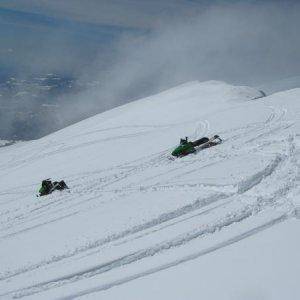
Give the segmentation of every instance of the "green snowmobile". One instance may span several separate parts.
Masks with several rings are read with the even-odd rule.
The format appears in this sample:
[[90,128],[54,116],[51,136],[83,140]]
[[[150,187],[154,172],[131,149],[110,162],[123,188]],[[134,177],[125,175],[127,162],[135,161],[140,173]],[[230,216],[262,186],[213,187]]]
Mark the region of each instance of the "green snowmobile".
[[54,191],[56,190],[60,190],[69,189],[69,188],[64,181],[65,180],[58,181],[60,182],[56,181],[52,182],[49,177],[48,179],[42,181],[42,184],[39,190],[39,195],[37,195],[37,197],[44,196],[50,194]]
[[204,137],[193,142],[188,140],[187,136],[185,139],[180,139],[180,144],[173,150],[172,155],[173,156],[178,157],[182,157],[192,153],[195,153],[198,149],[202,149],[211,147],[221,143],[222,142],[221,138],[217,135],[216,135],[211,138]]

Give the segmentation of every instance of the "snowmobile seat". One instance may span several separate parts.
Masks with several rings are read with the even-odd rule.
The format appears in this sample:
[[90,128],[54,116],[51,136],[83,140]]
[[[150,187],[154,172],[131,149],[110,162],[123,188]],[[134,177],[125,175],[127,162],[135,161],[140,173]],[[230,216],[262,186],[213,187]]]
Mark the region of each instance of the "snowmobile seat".
[[68,187],[64,181],[62,180],[58,182],[57,181],[53,182],[53,186],[57,187],[54,189],[61,190],[68,189]]
[[208,137],[204,137],[202,138],[197,140],[191,143],[193,143],[193,146],[198,146],[205,143],[209,141],[209,138]]

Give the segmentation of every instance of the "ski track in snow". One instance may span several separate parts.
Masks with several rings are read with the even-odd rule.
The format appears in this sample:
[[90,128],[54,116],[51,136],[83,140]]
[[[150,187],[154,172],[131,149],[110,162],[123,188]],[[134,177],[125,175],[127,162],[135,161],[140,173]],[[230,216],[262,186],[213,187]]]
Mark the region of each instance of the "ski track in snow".
[[[62,268],[65,263],[71,264],[73,260],[87,259],[107,249],[111,249],[114,259],[96,264],[90,267],[40,281],[0,294],[0,298],[20,298],[48,291],[94,277],[149,258],[153,259],[160,254],[185,245],[196,239],[205,239],[205,236],[216,234],[222,230],[256,215],[263,214],[266,209],[282,210],[281,215],[251,228],[236,236],[210,247],[196,251],[192,254],[141,272],[71,294],[60,299],[72,299],[96,292],[100,292],[136,279],[177,265],[225,247],[296,215],[297,210],[288,199],[288,195],[295,186],[295,181],[299,178],[298,163],[295,154],[295,137],[289,136],[281,138],[282,151],[278,152],[273,150],[272,146],[278,144],[278,136],[273,140],[273,133],[283,132],[294,123],[284,120],[286,109],[278,107],[269,107],[271,112],[266,120],[231,129],[220,133],[225,139],[223,145],[202,151],[179,160],[168,160],[168,154],[170,149],[122,164],[110,169],[103,169],[96,172],[77,174],[71,177],[72,193],[52,193],[45,201],[20,204],[23,192],[32,187],[20,187],[11,194],[7,190],[0,193],[9,194],[12,200],[0,202],[0,207],[5,207],[0,213],[0,242],[18,235],[95,209],[112,202],[128,197],[132,194],[145,194],[169,191],[193,191],[201,195],[203,190],[209,191],[210,196],[198,196],[181,206],[153,216],[149,219],[126,229],[92,241],[70,251],[57,254],[42,261],[15,269],[0,273],[0,283],[18,277],[37,274],[41,269]],[[184,177],[198,173],[198,169],[205,169],[250,153],[260,155],[268,159],[268,163],[261,169],[245,178],[226,184],[208,183],[199,181],[194,183],[185,182]],[[136,132],[124,135],[116,135],[106,139],[101,139],[70,147],[59,147],[54,151],[47,152],[46,147],[44,153],[34,154],[27,159],[9,162],[2,168],[9,170],[43,157],[112,140],[127,139],[158,130],[167,129],[175,124],[161,126],[135,126]],[[129,251],[120,256],[118,249],[148,238],[157,233],[166,231],[171,227],[178,228],[178,235],[171,236],[147,247]],[[206,135],[211,131],[209,121],[195,121],[194,137]],[[197,224],[190,230],[180,229],[184,223],[187,227],[190,222]],[[114,131],[120,127],[103,129],[102,131]],[[200,223],[204,215],[209,223]],[[143,172],[149,172],[149,175],[139,178]],[[234,147],[237,142],[243,147]],[[92,134],[97,131],[92,131],[87,134]],[[232,210],[234,202],[236,209]]]
[[[111,282],[107,284],[101,285],[97,287],[89,289],[64,297],[59,298],[57,299],[64,300],[69,300],[81,297],[90,294],[107,290],[116,286],[124,284],[133,280],[141,278],[161,271],[198,258],[202,256],[218,250],[222,248],[230,245],[257,233],[268,228],[277,224],[287,219],[288,216],[284,215],[267,223],[261,226],[255,228],[233,238],[220,243],[212,247],[205,249],[201,251],[174,261],[170,263],[162,265],[158,267],[146,270],[146,271]],[[16,295],[17,299],[20,295]]]

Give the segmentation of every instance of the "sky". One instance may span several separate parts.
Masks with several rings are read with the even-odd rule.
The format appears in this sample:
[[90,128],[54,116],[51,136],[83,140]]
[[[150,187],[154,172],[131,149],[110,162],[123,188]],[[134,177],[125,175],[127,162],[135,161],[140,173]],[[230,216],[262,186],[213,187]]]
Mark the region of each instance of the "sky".
[[87,1],[71,0],[0,0],[0,61],[1,71],[10,70],[23,78],[31,74],[51,72],[71,75],[85,82],[97,82],[93,86],[80,93],[72,96],[72,102],[68,96],[59,99],[66,112],[63,118],[74,121],[79,115],[86,115],[102,111],[138,98],[150,95],[185,82],[195,80],[220,80],[235,84],[260,86],[266,83],[300,75],[300,17],[300,1],[279,1],[275,0],[257,1],[237,1],[145,0],[91,0]]
[[202,6],[202,5],[210,1],[200,1],[201,5],[197,1],[179,0],[166,0],[162,1],[156,0],[92,0],[87,1],[77,0],[66,0],[62,1],[58,0],[1,0],[0,7],[13,9],[25,12],[32,12],[49,16],[78,21],[104,25],[110,25],[148,29],[151,28],[158,28],[164,22],[164,18],[170,20],[178,18],[189,17],[195,14]]
[[[170,73],[176,73],[178,80],[217,78],[230,81],[243,81],[253,84],[261,80],[265,81],[296,74],[299,69],[298,57],[299,41],[297,29],[299,25],[298,16],[300,11],[298,1],[231,1],[151,0],[91,0],[87,1],[73,0],[0,0],[0,37],[1,65],[26,71],[49,70],[80,73],[85,65],[94,76],[96,70],[89,67],[108,61],[113,64],[110,69],[118,68],[117,64],[141,60],[141,67],[147,65],[153,59],[159,64],[161,69],[167,66]],[[160,74],[168,70],[159,70]],[[274,70],[281,74],[275,74]]]

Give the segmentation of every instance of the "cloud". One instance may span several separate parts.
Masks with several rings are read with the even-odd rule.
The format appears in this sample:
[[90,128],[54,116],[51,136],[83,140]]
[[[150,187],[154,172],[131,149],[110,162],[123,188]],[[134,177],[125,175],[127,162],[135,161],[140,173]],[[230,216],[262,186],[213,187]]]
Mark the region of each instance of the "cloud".
[[148,73],[150,77],[154,74],[159,77],[161,82],[174,82],[196,79],[204,80],[209,79],[218,79],[236,82],[255,83],[265,80],[293,75],[300,72],[300,41],[298,30],[300,23],[299,15],[300,11],[299,3],[288,6],[269,2],[265,4],[246,4],[218,5],[209,8],[195,18],[187,19],[183,22],[172,24],[156,34],[137,42],[129,41],[124,41],[119,48],[124,49],[120,55],[124,57],[119,59],[120,63],[116,66],[114,77],[120,71],[116,69],[125,70],[133,81],[139,82],[139,78],[145,78]]
[[115,46],[114,51],[107,64],[103,63],[103,59],[101,55],[93,63],[94,68],[84,72],[91,74],[91,78],[99,80],[99,88],[90,89],[86,95],[80,95],[78,102],[86,102],[87,98],[101,109],[121,104],[131,99],[135,99],[190,80],[205,80],[216,79],[239,84],[258,85],[265,82],[300,74],[300,40],[298,32],[300,25],[300,5],[295,2],[285,4],[275,1],[266,2],[221,4],[208,7],[196,16],[172,23],[159,30],[137,38],[123,36]]

